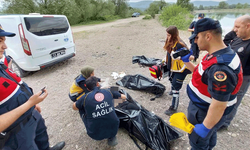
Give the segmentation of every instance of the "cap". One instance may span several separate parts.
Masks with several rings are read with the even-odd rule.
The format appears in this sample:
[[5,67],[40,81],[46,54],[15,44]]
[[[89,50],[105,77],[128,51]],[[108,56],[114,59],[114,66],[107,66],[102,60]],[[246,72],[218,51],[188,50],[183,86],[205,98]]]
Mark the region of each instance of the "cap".
[[204,18],[205,14],[204,13],[200,13],[199,15],[198,13],[198,17],[203,18]]
[[4,31],[1,25],[0,26],[0,37],[4,36],[11,37],[15,36],[16,34],[15,33],[7,32]]
[[202,18],[204,19],[199,19],[196,23],[194,29],[194,34],[193,32],[192,36],[189,37],[190,40],[195,38],[196,37],[198,33],[203,32],[209,30],[220,28],[221,26],[218,20],[214,20],[210,18]]

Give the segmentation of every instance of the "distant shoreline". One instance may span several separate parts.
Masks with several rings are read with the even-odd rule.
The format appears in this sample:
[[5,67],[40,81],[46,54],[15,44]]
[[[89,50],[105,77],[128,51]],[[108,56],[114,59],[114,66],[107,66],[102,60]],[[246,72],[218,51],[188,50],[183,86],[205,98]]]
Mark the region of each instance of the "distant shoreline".
[[213,13],[217,12],[220,13],[221,12],[222,13],[227,12],[242,13],[249,13],[249,9],[213,9],[209,10],[194,10],[193,12],[194,14],[199,13]]

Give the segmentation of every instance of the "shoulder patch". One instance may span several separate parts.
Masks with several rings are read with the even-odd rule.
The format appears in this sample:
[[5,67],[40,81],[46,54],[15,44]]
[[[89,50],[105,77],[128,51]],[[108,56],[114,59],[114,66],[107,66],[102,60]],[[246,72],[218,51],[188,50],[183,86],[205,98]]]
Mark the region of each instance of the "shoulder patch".
[[105,96],[101,93],[96,93],[95,96],[95,100],[99,102],[103,101],[104,97]]
[[237,51],[240,53],[241,52],[244,50],[244,47],[240,47]]
[[227,78],[227,76],[225,72],[221,71],[216,71],[214,74],[215,81],[216,80],[221,82],[226,80]]

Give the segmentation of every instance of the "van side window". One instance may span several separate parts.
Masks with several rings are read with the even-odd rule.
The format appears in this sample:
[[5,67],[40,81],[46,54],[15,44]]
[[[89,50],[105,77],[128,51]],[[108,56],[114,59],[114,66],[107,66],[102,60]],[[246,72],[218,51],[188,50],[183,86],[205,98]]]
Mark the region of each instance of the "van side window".
[[24,17],[25,25],[26,25],[26,29],[30,32],[38,36],[42,36],[53,35],[58,34],[65,33],[68,31],[69,27],[68,23],[66,19],[67,18],[61,17]]

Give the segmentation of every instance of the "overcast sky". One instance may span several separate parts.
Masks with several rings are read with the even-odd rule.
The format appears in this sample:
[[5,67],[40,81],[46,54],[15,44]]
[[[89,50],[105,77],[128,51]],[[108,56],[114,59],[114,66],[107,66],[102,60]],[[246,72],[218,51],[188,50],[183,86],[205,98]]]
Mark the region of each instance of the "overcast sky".
[[[227,0],[190,0],[191,2],[194,1],[217,1],[218,2],[225,1]],[[145,0],[129,0],[129,2],[134,2],[143,1],[147,1]],[[164,0],[167,2],[177,2],[177,0]]]

